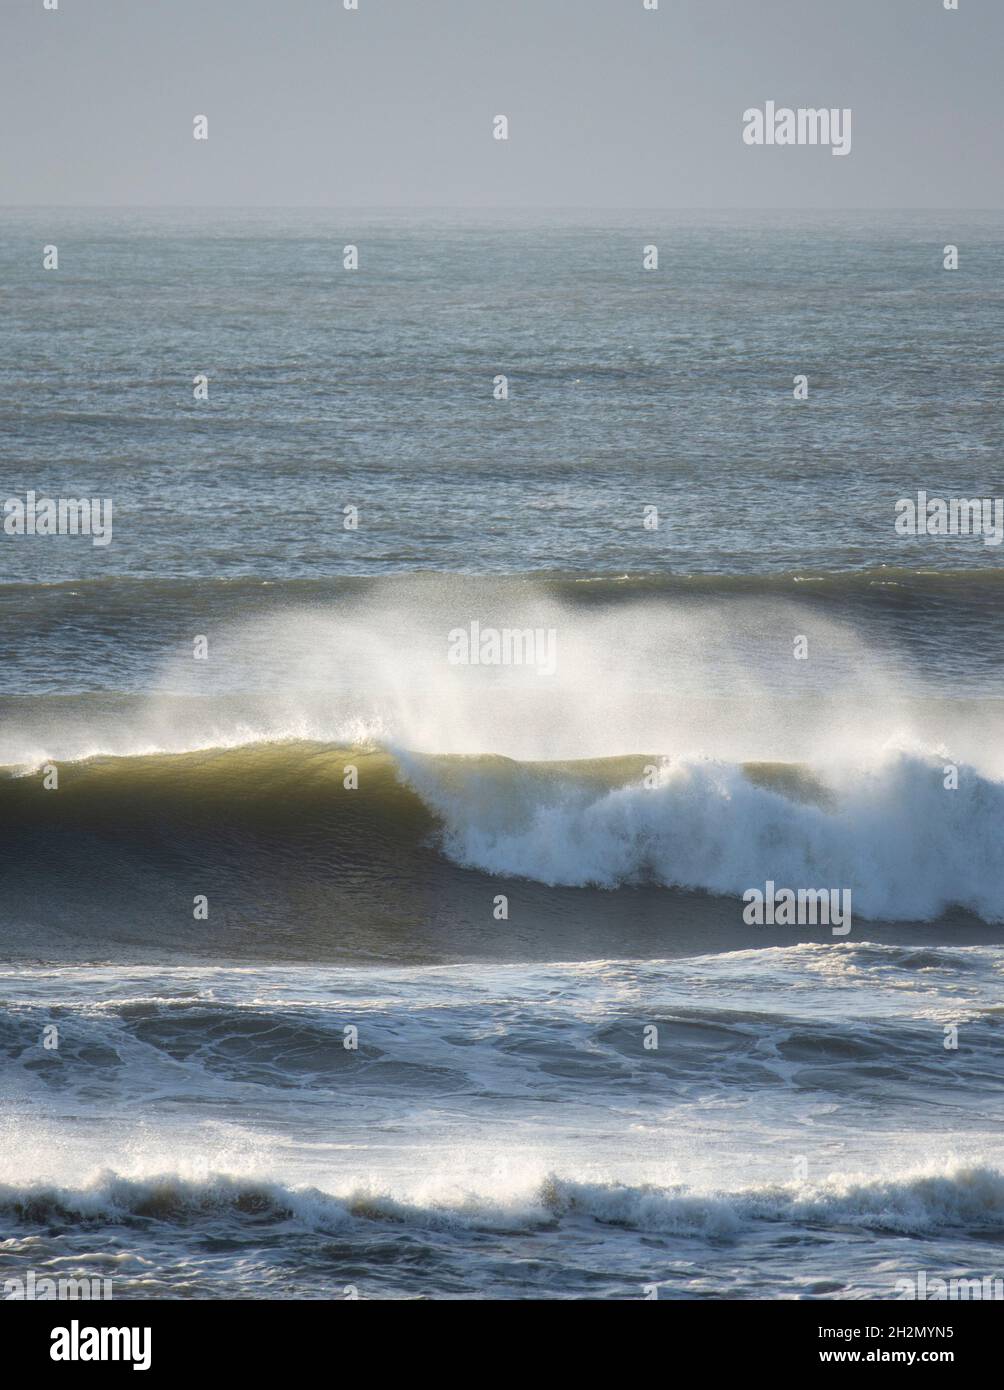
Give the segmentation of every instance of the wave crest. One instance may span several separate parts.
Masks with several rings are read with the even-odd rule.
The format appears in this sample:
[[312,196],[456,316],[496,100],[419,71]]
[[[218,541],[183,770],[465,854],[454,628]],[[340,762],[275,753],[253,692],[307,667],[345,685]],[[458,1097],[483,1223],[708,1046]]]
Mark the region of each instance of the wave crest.
[[4,1225],[105,1225],[147,1223],[180,1226],[213,1220],[242,1227],[285,1224],[316,1233],[334,1233],[364,1222],[395,1223],[419,1230],[520,1230],[580,1219],[645,1231],[719,1240],[766,1223],[924,1234],[942,1230],[999,1228],[1004,1218],[1004,1172],[985,1166],[953,1166],[938,1172],[914,1172],[887,1181],[835,1175],[818,1184],[779,1184],[727,1191],[571,1179],[553,1174],[506,1192],[452,1190],[423,1198],[359,1187],[336,1193],[221,1175],[195,1180],[171,1174],[131,1179],[106,1171],[80,1190],[41,1186],[22,1188],[0,1187],[0,1219]]
[[525,877],[552,885],[614,887],[641,882],[734,896],[771,879],[780,886],[852,889],[855,910],[869,919],[929,921],[951,906],[965,907],[990,923],[1004,920],[1004,847],[998,830],[1004,821],[1004,785],[960,766],[957,789],[946,789],[943,761],[897,751],[876,764],[811,772],[797,767],[672,758],[650,763],[647,777],[602,790],[558,772],[543,785],[519,768],[502,791],[473,769],[458,788],[456,769],[448,780],[430,760],[404,759],[405,776],[442,821],[444,849],[457,862],[495,875]]

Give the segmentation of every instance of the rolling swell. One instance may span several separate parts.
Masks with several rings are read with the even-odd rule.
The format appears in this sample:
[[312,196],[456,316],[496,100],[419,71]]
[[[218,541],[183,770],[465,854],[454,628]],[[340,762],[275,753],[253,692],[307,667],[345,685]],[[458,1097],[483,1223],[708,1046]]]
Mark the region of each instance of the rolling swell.
[[[635,571],[618,574],[539,569],[522,574],[510,571],[486,576],[492,586],[525,591],[528,587],[559,597],[584,601],[605,600],[643,592],[655,595],[738,593],[754,595],[779,594],[803,585],[816,585],[823,592],[837,596],[855,594],[863,590],[895,587],[925,595],[941,594],[970,600],[982,593],[992,599],[1004,586],[1004,568],[960,563],[951,568],[880,565],[836,570],[803,568],[786,572]],[[113,576],[50,582],[0,583],[0,606],[17,604],[20,608],[45,599],[88,594],[113,608],[120,620],[130,608],[149,604],[161,607],[168,598],[197,600],[214,591],[236,600],[259,598],[273,586],[253,577],[209,579]],[[299,601],[328,600],[340,596],[406,589],[417,583],[433,587],[442,582],[442,569],[395,574],[283,579],[280,592]],[[484,584],[487,578],[482,571],[457,570],[453,582]]]

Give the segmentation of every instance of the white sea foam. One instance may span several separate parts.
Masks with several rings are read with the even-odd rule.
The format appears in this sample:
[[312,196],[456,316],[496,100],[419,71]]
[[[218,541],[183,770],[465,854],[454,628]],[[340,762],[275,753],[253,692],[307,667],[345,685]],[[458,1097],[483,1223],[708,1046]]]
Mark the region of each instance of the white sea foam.
[[58,1219],[73,1223],[114,1224],[137,1217],[167,1224],[215,1221],[271,1220],[322,1233],[341,1231],[361,1221],[389,1222],[416,1228],[517,1230],[580,1218],[639,1230],[717,1239],[738,1234],[762,1222],[922,1234],[957,1228],[993,1229],[1004,1223],[1004,1174],[992,1167],[951,1164],[880,1179],[836,1174],[819,1183],[792,1183],[727,1190],[578,1179],[550,1173],[494,1189],[466,1187],[452,1178],[424,1182],[424,1191],[383,1189],[368,1185],[345,1185],[332,1191],[220,1174],[194,1179],[169,1172],[129,1178],[107,1170],[95,1174],[82,1187],[0,1185],[0,1222],[5,1226]]
[[737,896],[769,879],[786,886],[852,888],[856,910],[866,918],[924,921],[957,904],[992,922],[1004,920],[1004,785],[961,766],[956,790],[946,789],[943,761],[891,748],[878,760],[811,769],[827,796],[819,805],[751,781],[741,766],[712,759],[663,759],[651,786],[638,784],[598,791],[560,776],[542,788],[537,779],[495,779],[487,793],[482,772],[474,768],[464,780],[453,768],[447,783],[437,763],[402,757],[406,778],[443,820],[443,847],[453,860],[497,875],[525,877],[554,885],[614,887],[645,882]]

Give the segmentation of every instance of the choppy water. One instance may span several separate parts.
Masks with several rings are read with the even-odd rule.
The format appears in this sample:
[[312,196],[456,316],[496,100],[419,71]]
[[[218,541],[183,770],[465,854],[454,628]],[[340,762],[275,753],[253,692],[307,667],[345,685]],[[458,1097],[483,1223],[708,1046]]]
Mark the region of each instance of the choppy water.
[[[112,497],[114,543],[77,538],[0,538],[0,956],[0,1273],[108,1275],[118,1296],[458,1296],[895,1297],[897,1278],[999,1275],[1004,1206],[1000,985],[1004,919],[1001,556],[979,538],[899,538],[892,530],[897,497],[1001,495],[1001,223],[991,215],[736,221],[650,215],[530,224],[292,214],[81,214],[58,210],[2,214],[0,360],[4,493]],[[740,894],[766,882],[853,890],[853,932],[745,925]],[[474,623],[553,633],[554,668],[451,664],[450,633]],[[946,240],[965,247],[958,274],[940,269]],[[41,271],[40,245],[60,244],[60,271]],[[640,270],[642,244],[660,244],[660,271]],[[340,269],[347,241],[360,245],[360,272]],[[210,375],[210,402],[191,399],[198,371]],[[510,400],[491,400],[496,373],[510,375]],[[790,394],[798,371],[811,378],[808,403]],[[642,529],[643,506],[659,506],[660,530]]]
[[[998,1273],[1004,1193],[999,1144],[1002,1065],[1001,950],[839,944],[749,951],[677,961],[369,971],[323,968],[30,970],[0,977],[8,1084],[0,1273],[26,1260],[52,1277],[74,1273],[113,1278],[115,1296],[358,1296],[647,1297],[770,1296],[896,1297],[896,1280],[930,1269]],[[36,1040],[50,1021],[61,1030],[59,1053],[39,1054]],[[958,1026],[958,1050],[945,1050],[945,1024]]]

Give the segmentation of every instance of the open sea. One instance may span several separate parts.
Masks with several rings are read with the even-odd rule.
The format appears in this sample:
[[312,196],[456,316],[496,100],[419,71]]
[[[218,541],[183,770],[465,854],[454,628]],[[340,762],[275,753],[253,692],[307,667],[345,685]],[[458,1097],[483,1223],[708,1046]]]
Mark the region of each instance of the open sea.
[[[113,538],[0,534],[0,1277],[110,1278],[115,1298],[897,1298],[905,1280],[1004,1277],[1004,548],[976,536],[899,535],[898,499],[1004,497],[1004,218],[999,214],[503,214],[50,210],[0,211],[0,497],[111,498]],[[851,929],[746,923],[742,894],[765,884],[850,891]],[[534,660],[456,660],[457,633],[533,633]],[[961,246],[960,269],[942,269],[945,244]]]

